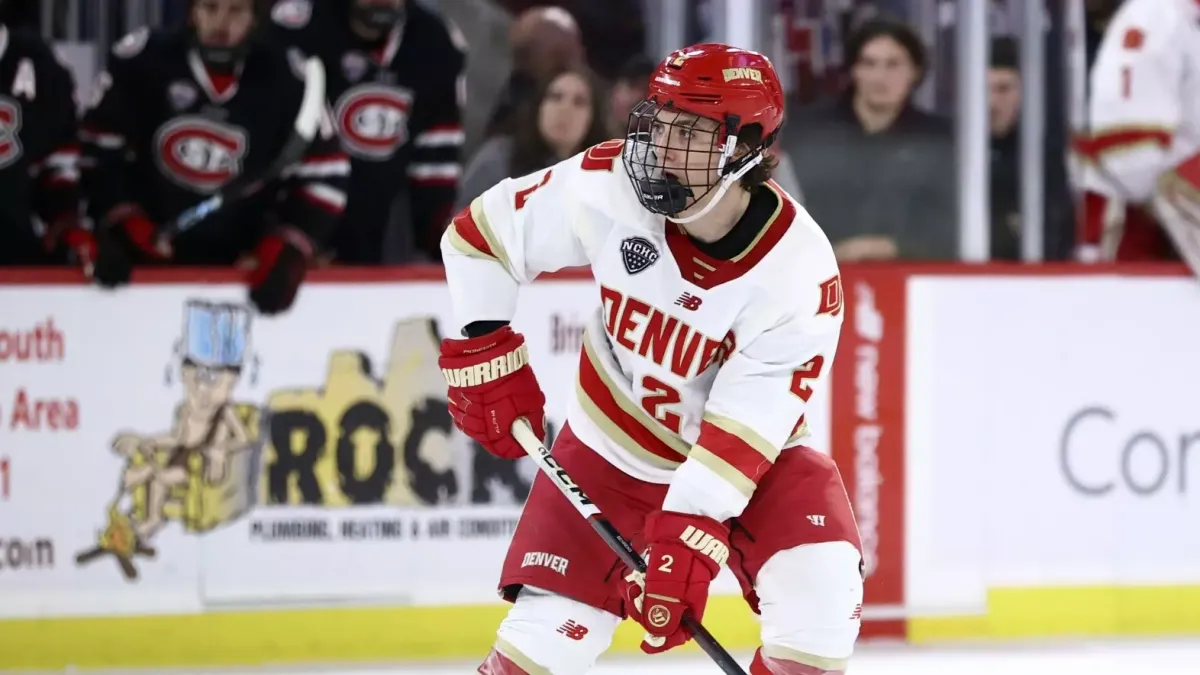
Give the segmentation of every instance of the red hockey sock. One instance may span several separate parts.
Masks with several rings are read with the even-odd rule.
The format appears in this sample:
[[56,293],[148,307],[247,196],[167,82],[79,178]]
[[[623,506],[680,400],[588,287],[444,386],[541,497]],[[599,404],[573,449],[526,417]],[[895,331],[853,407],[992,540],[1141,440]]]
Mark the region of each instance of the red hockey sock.
[[493,649],[477,670],[478,675],[530,675],[498,650]]
[[750,669],[750,675],[843,675],[846,670],[828,670],[818,667],[800,663],[795,661],[773,658],[764,656],[760,647],[756,653]]

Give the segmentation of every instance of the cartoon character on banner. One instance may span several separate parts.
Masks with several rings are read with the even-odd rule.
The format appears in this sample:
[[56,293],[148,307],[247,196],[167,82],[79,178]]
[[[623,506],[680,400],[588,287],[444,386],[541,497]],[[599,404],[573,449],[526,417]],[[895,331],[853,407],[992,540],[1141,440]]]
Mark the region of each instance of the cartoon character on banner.
[[176,407],[170,429],[154,435],[123,430],[112,440],[112,450],[125,461],[118,493],[109,508],[108,523],[95,547],[76,556],[79,565],[105,555],[114,555],[128,580],[138,575],[132,561],[135,556],[154,557],[153,538],[169,521],[178,521],[189,533],[203,533],[235,520],[252,507],[261,451],[260,428],[264,421],[257,405],[234,402],[233,393],[240,381],[250,350],[250,312],[246,306],[193,300],[186,303],[183,338],[177,346],[179,374],[184,397]]

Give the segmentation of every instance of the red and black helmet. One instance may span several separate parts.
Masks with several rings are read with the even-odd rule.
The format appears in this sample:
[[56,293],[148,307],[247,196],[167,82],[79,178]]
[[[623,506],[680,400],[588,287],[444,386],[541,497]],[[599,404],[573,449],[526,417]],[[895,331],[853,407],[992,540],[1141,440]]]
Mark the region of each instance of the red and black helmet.
[[[717,187],[720,191],[709,204],[715,203],[729,186],[762,160],[762,151],[773,143],[784,122],[784,93],[777,74],[768,58],[759,53],[718,43],[702,43],[674,51],[658,66],[651,78],[648,97],[630,115],[624,159],[628,172],[642,204],[653,212],[673,217]],[[718,155],[716,167],[720,178],[716,183],[705,185],[685,185],[677,178],[663,171],[663,157],[670,141],[670,127],[694,127],[699,120],[690,116],[717,121],[716,141],[709,147],[669,147],[675,151]],[[759,127],[758,142],[746,153],[734,159],[739,133],[751,124]],[[688,122],[674,121],[680,113],[689,113]],[[701,212],[676,221],[687,222],[701,216]],[[675,112],[675,116],[661,115],[663,111]]]

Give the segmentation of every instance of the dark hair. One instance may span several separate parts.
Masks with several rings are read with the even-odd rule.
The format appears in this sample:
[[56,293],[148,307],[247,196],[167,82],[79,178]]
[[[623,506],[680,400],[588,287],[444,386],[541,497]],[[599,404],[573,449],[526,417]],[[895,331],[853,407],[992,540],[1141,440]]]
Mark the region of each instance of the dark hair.
[[586,82],[591,94],[591,120],[588,128],[575,151],[579,151],[608,139],[605,106],[608,98],[596,75],[585,66],[576,66],[559,70],[539,83],[536,95],[528,98],[518,107],[513,122],[513,148],[510,164],[510,176],[520,176],[542,169],[554,162],[553,151],[542,136],[539,126],[540,108],[552,84],[561,76],[571,74],[579,76]]
[[908,54],[919,73],[918,79],[924,76],[928,62],[926,48],[921,38],[911,26],[904,22],[887,18],[875,18],[865,22],[852,33],[846,43],[847,66],[852,68],[860,59],[866,45],[879,38],[890,38],[900,45]]
[[[768,148],[764,148],[762,160],[739,179],[739,185],[749,191],[753,191],[771,179],[774,171],[778,164],[778,159],[765,153]],[[763,141],[762,134],[762,126],[758,124],[750,124],[742,127],[738,134],[738,143],[743,144],[752,149],[758,146]],[[777,128],[776,135],[777,140],[779,131]]]
[[990,68],[997,69],[1010,69],[1019,71],[1020,63],[1019,46],[1016,40],[1010,36],[1000,36],[992,40],[991,45]]

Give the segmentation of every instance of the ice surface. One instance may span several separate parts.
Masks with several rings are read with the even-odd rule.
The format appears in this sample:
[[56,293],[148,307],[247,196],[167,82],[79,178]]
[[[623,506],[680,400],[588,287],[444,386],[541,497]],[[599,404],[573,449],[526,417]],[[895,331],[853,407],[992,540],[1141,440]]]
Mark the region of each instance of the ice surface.
[[[1086,675],[1094,673],[1146,673],[1150,675],[1193,675],[1200,672],[1200,637],[1192,640],[1142,641],[1113,640],[1105,642],[1025,644],[1010,646],[969,646],[936,649],[866,644],[852,660],[848,675],[1051,675]],[[463,662],[459,664],[325,667],[307,666],[258,669],[141,671],[141,675],[157,673],[176,675],[422,675],[472,674],[477,662]],[[616,657],[604,659],[589,675],[716,675],[720,671],[702,656],[675,657],[670,654],[656,657]],[[747,666],[751,654],[742,654],[742,663]]]

